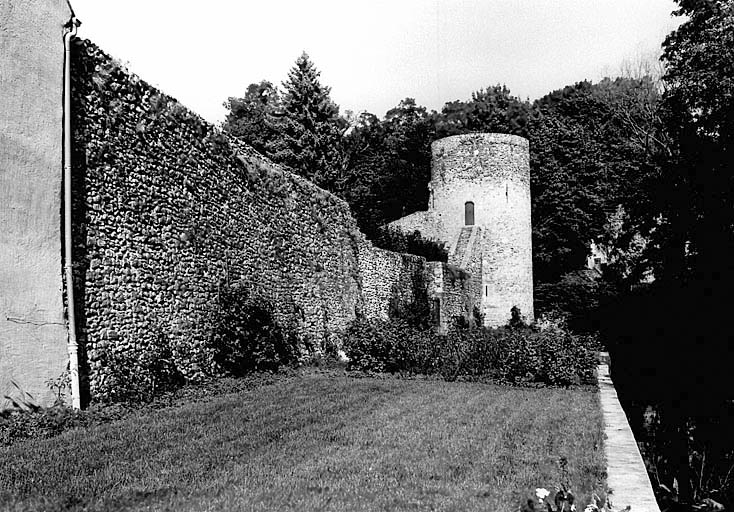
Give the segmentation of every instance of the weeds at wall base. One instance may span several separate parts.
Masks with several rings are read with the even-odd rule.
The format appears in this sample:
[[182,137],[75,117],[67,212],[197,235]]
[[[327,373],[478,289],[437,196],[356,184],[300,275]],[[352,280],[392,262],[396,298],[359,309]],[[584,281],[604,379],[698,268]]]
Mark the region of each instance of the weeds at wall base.
[[284,368],[278,372],[257,372],[241,378],[225,377],[206,381],[163,392],[147,401],[123,401],[112,403],[93,403],[88,409],[76,410],[64,405],[56,405],[51,407],[8,411],[0,414],[0,448],[31,439],[48,439],[77,428],[87,428],[97,425],[107,424],[144,411],[180,406],[186,404],[209,400],[213,397],[250,390],[292,378],[297,378],[298,373],[290,368]]

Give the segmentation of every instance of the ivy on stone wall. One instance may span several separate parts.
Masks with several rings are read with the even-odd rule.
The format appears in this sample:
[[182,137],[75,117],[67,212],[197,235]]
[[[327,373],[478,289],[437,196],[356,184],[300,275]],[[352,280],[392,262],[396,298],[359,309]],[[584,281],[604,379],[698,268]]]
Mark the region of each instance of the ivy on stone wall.
[[[222,288],[236,284],[254,290],[272,305],[273,319],[292,328],[303,346],[316,353],[338,343],[338,335],[354,317],[355,308],[360,299],[358,283],[358,244],[364,242],[345,202],[262,158],[256,152],[227,137],[174,100],[129,73],[90,42],[76,40],[73,53],[74,205],[75,273],[80,316],[80,334],[85,346],[89,393],[96,399],[112,398],[122,379],[145,381],[147,360],[157,361],[163,333],[172,368],[187,380],[198,380],[218,372],[211,343],[214,330],[213,320]],[[127,377],[114,374],[111,361],[123,361],[130,370]]]
[[396,228],[384,226],[378,230],[372,241],[375,246],[391,251],[411,254],[424,257],[429,261],[439,261],[446,262],[448,259],[448,252],[444,244],[423,237],[419,231],[415,231],[411,233],[406,233]]
[[[241,367],[251,369],[291,360],[291,355],[278,352],[272,339],[282,339],[301,360],[317,353],[334,352],[341,346],[341,336],[358,312],[382,318],[394,304],[409,303],[425,293],[425,258],[375,249],[359,230],[346,202],[275,164],[235,138],[228,137],[174,100],[137,78],[88,41],[75,41],[72,61],[73,157],[75,282],[85,385],[93,400],[119,399],[125,394],[148,395],[173,382],[199,380]],[[263,304],[280,334],[252,349],[236,337],[237,324],[222,305],[230,290],[243,290]],[[413,246],[431,247],[439,259],[446,254],[414,237]]]

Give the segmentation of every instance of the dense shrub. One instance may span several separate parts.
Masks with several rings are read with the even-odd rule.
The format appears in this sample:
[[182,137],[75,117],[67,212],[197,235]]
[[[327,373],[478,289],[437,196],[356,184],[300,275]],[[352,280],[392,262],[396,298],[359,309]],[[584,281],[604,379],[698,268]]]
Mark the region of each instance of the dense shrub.
[[344,345],[345,351],[350,360],[349,368],[356,371],[410,374],[440,375],[448,381],[461,377],[470,379],[488,378],[511,383],[529,383],[534,382],[563,386],[593,382],[598,348],[595,338],[575,335],[559,326],[553,326],[542,330],[528,327],[488,329],[484,328],[454,329],[446,335],[437,335],[433,329],[412,326],[403,321],[385,321],[358,319],[348,329]]
[[97,397],[111,402],[130,401],[150,401],[157,395],[163,392],[172,390],[184,384],[185,379],[174,363],[172,354],[167,339],[160,333],[157,342],[150,345],[139,351],[113,351],[101,352],[98,361],[102,367],[106,369],[106,377],[104,389],[97,392]]
[[600,347],[596,338],[590,335],[575,335],[565,330],[553,328],[538,333],[538,346],[543,364],[541,371],[542,380],[551,384],[566,385],[580,381],[584,383],[594,381],[594,371],[598,363],[598,351]]
[[389,227],[381,227],[372,238],[373,245],[377,247],[395,252],[412,254],[424,257],[429,261],[437,261],[448,262],[448,252],[444,245],[429,239],[423,238],[420,232],[406,233],[400,230]]
[[493,332],[489,342],[496,344],[493,362],[496,366],[497,375],[501,380],[511,382],[524,382],[541,381],[543,364],[542,355],[538,345],[537,334],[530,330],[507,329],[503,332]]
[[597,332],[602,321],[600,308],[613,294],[613,288],[607,283],[601,280],[593,278],[593,271],[577,271],[563,276],[559,281],[551,283],[537,283],[534,288],[534,298],[535,312],[538,317],[548,315],[561,315],[567,318],[569,327],[575,332]]
[[522,329],[528,327],[526,319],[518,306],[513,306],[511,309],[511,317],[507,325],[511,329]]
[[220,293],[214,321],[211,344],[214,351],[214,360],[224,372],[234,376],[242,376],[252,371],[275,370],[281,366],[295,361],[297,357],[297,342],[293,330],[286,329],[275,320],[272,314],[273,308],[271,304],[263,299],[249,296],[244,290],[236,288],[225,288]]
[[350,369],[366,372],[377,372],[423,374],[435,374],[444,340],[429,329],[418,327],[402,319],[390,321],[359,319],[351,324],[347,332],[344,347],[346,353],[350,360],[349,365]]

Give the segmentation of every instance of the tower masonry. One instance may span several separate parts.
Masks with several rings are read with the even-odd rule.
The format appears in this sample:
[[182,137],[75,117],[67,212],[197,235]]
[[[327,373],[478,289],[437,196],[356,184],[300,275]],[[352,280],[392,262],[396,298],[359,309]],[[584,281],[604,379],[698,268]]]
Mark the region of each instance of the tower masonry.
[[449,262],[465,269],[476,278],[481,277],[482,300],[481,305],[485,326],[505,325],[510,318],[512,306],[517,306],[528,321],[533,321],[533,297],[529,145],[527,139],[514,135],[490,133],[476,133],[449,137],[433,142],[432,147],[432,164],[428,210],[412,214],[389,224],[405,232],[419,231],[425,237],[444,243],[449,248]]

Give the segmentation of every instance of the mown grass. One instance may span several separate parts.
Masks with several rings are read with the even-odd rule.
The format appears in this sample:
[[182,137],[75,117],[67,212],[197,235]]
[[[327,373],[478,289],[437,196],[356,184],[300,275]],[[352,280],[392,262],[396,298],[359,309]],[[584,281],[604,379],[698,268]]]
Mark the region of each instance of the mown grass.
[[51,439],[23,441],[0,450],[0,507],[4,510],[324,510],[514,510],[540,486],[552,488],[561,477],[556,460],[567,457],[571,484],[584,505],[591,491],[602,489],[605,470],[602,442],[602,422],[597,393],[591,389],[519,388],[477,383],[449,383],[435,380],[361,379],[324,375],[310,375],[182,406],[134,412],[130,417],[105,425],[70,431]]

